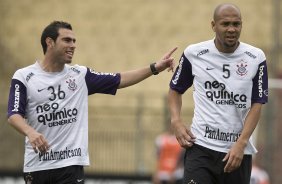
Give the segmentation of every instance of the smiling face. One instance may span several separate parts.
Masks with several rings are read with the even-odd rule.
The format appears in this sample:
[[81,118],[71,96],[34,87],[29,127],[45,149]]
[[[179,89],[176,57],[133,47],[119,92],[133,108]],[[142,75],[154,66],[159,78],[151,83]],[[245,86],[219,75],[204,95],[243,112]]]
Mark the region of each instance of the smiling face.
[[227,4],[225,5],[219,6],[215,11],[214,15],[214,19],[211,24],[212,28],[216,35],[215,40],[215,44],[217,48],[220,52],[229,53],[234,52],[238,46],[239,44],[239,39],[242,27],[241,15],[239,9],[236,7],[232,5]]
[[76,46],[75,45],[76,40],[74,34],[72,30],[63,28],[60,28],[58,31],[59,34],[56,40],[57,41],[53,41],[50,37],[48,42],[47,40],[48,50],[52,53],[52,57],[55,61],[60,63],[61,64],[71,63]]

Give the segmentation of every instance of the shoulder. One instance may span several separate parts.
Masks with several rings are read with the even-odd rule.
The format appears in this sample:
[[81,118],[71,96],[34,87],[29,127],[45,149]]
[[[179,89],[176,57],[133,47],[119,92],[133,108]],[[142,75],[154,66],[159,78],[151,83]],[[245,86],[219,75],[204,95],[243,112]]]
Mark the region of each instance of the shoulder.
[[206,41],[201,42],[193,44],[192,44],[186,47],[185,51],[184,49],[184,54],[186,57],[193,56],[197,56],[205,54],[209,52],[210,52],[211,48],[213,44],[213,40],[208,40]]
[[23,68],[19,69],[14,73],[13,78],[14,79],[20,80],[20,81],[24,83],[24,82],[29,80],[34,74],[35,70],[36,72],[36,68],[35,64],[33,64],[28,66],[27,66]]
[[76,74],[85,74],[87,70],[87,67],[86,66],[82,66],[77,64],[73,65],[66,65],[67,68],[69,72],[72,72]]
[[240,42],[240,45],[244,48],[253,50],[262,52],[263,51],[259,48],[250,44],[244,42]]
[[256,59],[260,62],[262,62],[266,60],[266,58],[265,54],[262,49],[259,48],[249,44],[242,42],[240,42],[242,50],[245,54],[254,59]]

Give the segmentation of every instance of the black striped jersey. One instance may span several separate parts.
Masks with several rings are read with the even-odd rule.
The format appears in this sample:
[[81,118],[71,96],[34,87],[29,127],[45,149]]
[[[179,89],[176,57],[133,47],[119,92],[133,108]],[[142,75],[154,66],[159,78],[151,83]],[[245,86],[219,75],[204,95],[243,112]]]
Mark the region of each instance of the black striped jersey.
[[19,114],[25,118],[27,123],[37,131],[44,135],[50,146],[49,152],[43,153],[35,153],[26,136],[25,144],[24,167],[24,172],[28,172],[59,168],[74,165],[89,165],[88,142],[88,95],[96,93],[115,94],[120,82],[120,74],[110,73],[100,73],[83,66],[76,65],[72,66],[66,64],[64,68],[61,72],[55,72],[49,73],[42,70],[37,61],[36,63],[27,67],[17,70],[12,78],[8,106],[8,117],[14,114]]
[[[185,49],[178,66],[174,74],[170,83],[170,88],[182,94],[193,85],[194,113],[191,126],[191,131],[196,137],[195,143],[216,151],[223,152],[228,152],[234,142],[236,142],[241,134],[246,116],[250,109],[252,103],[266,103],[268,99],[268,80],[266,58],[262,50],[242,42],[241,42],[236,50],[232,53],[222,53],[218,51],[214,44],[214,40],[207,41],[191,45]],[[250,139],[245,149],[245,154],[251,154],[257,152],[255,147]]]

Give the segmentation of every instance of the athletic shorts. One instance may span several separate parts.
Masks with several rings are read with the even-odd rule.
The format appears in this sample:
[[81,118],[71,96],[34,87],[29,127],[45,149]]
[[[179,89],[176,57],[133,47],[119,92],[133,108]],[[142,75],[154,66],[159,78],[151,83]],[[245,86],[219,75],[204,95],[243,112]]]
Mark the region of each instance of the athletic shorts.
[[46,170],[31,172],[24,173],[24,179],[26,184],[84,184],[84,170],[83,166],[79,166],[75,165],[74,166],[70,166],[56,169]]
[[224,173],[224,168],[227,162],[222,162],[223,158],[225,157],[226,153],[218,152],[195,144],[186,150],[184,164],[185,164],[184,177],[184,184],[250,184],[250,179],[252,163],[252,155],[244,155],[242,162],[239,168],[234,171],[230,173]]

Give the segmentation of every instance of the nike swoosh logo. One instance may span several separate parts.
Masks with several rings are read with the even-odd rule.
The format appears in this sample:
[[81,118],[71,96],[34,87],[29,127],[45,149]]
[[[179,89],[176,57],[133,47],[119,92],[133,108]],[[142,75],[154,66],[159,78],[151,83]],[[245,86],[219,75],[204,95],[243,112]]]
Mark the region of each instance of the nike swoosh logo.
[[207,67],[206,70],[213,70],[215,68],[211,68]]
[[44,90],[45,89],[47,88],[42,88],[44,89],[38,89],[38,92],[40,92]]
[[83,181],[83,179],[77,179],[78,184],[79,183]]

